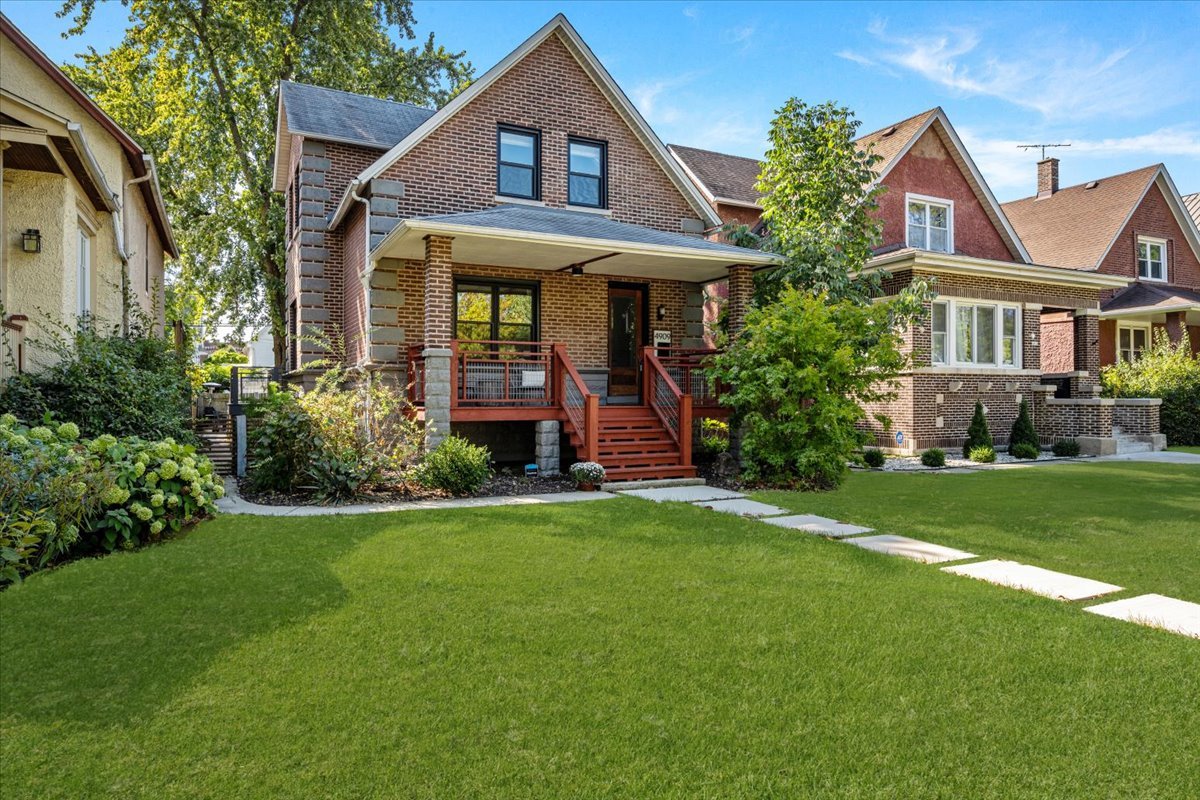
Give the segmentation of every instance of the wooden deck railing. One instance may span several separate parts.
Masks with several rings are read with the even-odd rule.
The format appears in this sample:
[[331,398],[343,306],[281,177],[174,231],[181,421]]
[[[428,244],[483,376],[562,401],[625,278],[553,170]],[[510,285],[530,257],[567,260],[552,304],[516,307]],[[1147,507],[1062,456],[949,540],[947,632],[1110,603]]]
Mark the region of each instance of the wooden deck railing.
[[668,432],[674,439],[679,447],[681,464],[691,465],[693,396],[682,391],[652,347],[645,347],[643,351],[643,402],[654,410]]
[[538,342],[484,341],[456,340],[451,342],[452,406],[551,406],[557,404],[552,373],[554,358],[554,344]]
[[594,460],[598,449],[599,439],[599,396],[591,392],[568,356],[565,345],[557,344],[553,346],[554,360],[554,384],[558,394],[558,402],[564,413],[567,421],[583,444],[576,454],[583,460]]
[[414,406],[423,405],[425,398],[425,361],[423,353],[426,346],[422,343],[410,345],[407,349],[407,386],[409,402]]

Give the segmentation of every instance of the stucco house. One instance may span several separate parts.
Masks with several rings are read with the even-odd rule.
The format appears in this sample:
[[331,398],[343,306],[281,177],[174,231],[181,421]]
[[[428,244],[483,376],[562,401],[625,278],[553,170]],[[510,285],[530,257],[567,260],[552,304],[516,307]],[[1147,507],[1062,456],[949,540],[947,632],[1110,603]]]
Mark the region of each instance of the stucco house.
[[349,367],[394,374],[411,387],[432,447],[451,431],[488,444],[498,461],[537,462],[544,472],[557,471],[566,452],[604,464],[613,479],[692,476],[692,421],[701,414],[724,414],[696,369],[703,357],[702,285],[729,277],[735,329],[750,299],[751,270],[774,262],[771,255],[704,239],[722,220],[566,18],[559,14],[442,108],[436,110],[292,83],[281,84],[274,175],[287,206],[288,377],[296,382],[311,379],[306,365],[326,355],[307,333],[342,339]]
[[[1181,197],[1164,165],[1158,164],[1060,189],[1059,160],[1051,157],[1038,163],[1038,194],[1005,204],[1003,208],[1031,253],[1039,262],[1085,272],[1126,277],[1132,282],[1126,287],[1104,292],[1100,311],[1098,354],[1100,366],[1137,358],[1152,340],[1153,330],[1164,329],[1174,343],[1189,335],[1192,351],[1200,354],[1200,231],[1185,199]],[[1054,319],[1044,319],[1043,363],[1051,371],[1066,372],[1071,369],[1072,320],[1061,314]]]
[[[977,400],[985,406],[993,435],[1004,444],[1022,399],[1029,400],[1039,432],[1046,442],[1073,436],[1090,452],[1112,452],[1127,438],[1141,438],[1159,447],[1157,401],[1113,401],[1097,397],[1100,364],[1096,347],[1102,298],[1127,286],[1131,278],[1039,263],[1026,248],[942,109],[934,108],[861,137],[858,144],[879,156],[875,181],[886,189],[878,201],[884,237],[867,269],[886,270],[885,293],[893,296],[917,278],[933,281],[937,295],[930,304],[928,320],[905,333],[915,364],[901,377],[898,399],[867,409],[890,418],[891,425],[867,422],[880,447],[908,453],[932,447],[961,447]],[[1072,320],[1074,338],[1083,345],[1070,352],[1070,385],[1048,383],[1042,357],[1042,322],[1064,313]],[[720,155],[673,145],[672,150],[696,180],[712,173],[727,181],[752,172],[737,163],[720,164]],[[740,189],[708,187],[704,193],[716,207],[717,197],[735,197],[750,202],[755,194],[744,178]]]
[[0,15],[0,233],[0,306],[3,310],[2,372],[34,369],[52,355],[36,348],[37,337],[58,326],[73,329],[81,316],[107,327],[121,324],[124,316],[122,286],[127,288],[131,302],[162,323],[164,261],[179,255],[161,195],[153,159],[4,16]]

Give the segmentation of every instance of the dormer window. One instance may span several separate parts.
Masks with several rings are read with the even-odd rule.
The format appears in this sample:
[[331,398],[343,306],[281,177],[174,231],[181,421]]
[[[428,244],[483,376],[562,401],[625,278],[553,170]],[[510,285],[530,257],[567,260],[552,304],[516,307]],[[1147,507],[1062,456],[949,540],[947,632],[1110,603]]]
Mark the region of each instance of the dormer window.
[[606,145],[602,142],[573,138],[569,139],[568,204],[598,208],[603,208],[607,205],[606,166]]
[[953,253],[953,205],[952,201],[909,194],[906,197],[907,219],[907,245],[913,248],[937,252]]
[[1167,281],[1167,244],[1166,240],[1149,237],[1139,236],[1137,240],[1137,255],[1138,277],[1143,280],[1158,281]]
[[540,199],[540,134],[534,130],[501,125],[498,131],[497,166],[497,193],[503,196],[535,200]]

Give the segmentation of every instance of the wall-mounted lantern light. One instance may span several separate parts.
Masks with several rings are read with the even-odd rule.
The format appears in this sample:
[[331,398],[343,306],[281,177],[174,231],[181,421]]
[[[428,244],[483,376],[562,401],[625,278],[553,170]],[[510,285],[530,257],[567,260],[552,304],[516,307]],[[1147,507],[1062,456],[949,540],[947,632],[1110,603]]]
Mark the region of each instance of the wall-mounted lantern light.
[[665,306],[659,305],[656,309],[656,319],[660,321],[665,319],[666,313]]
[[40,253],[42,241],[40,230],[36,229],[26,229],[22,235],[22,250],[26,253]]

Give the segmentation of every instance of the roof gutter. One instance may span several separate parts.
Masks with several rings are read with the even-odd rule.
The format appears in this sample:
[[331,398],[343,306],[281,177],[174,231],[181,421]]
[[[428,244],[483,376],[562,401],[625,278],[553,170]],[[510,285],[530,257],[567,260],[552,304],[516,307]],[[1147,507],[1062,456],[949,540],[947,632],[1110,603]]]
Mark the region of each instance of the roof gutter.
[[1000,278],[1029,280],[1037,282],[1102,289],[1122,288],[1131,283],[1131,279],[1119,276],[1015,262],[1008,262],[962,256],[950,256],[923,251],[904,250],[875,257],[864,267],[863,272],[868,273],[905,265],[930,271],[954,274],[969,274]]
[[1110,311],[1101,311],[1099,316],[1104,319],[1118,319],[1128,317],[1140,317],[1155,314],[1165,314],[1194,311],[1200,311],[1200,303],[1189,303],[1185,304],[1164,307],[1160,306],[1145,306],[1119,309]]

